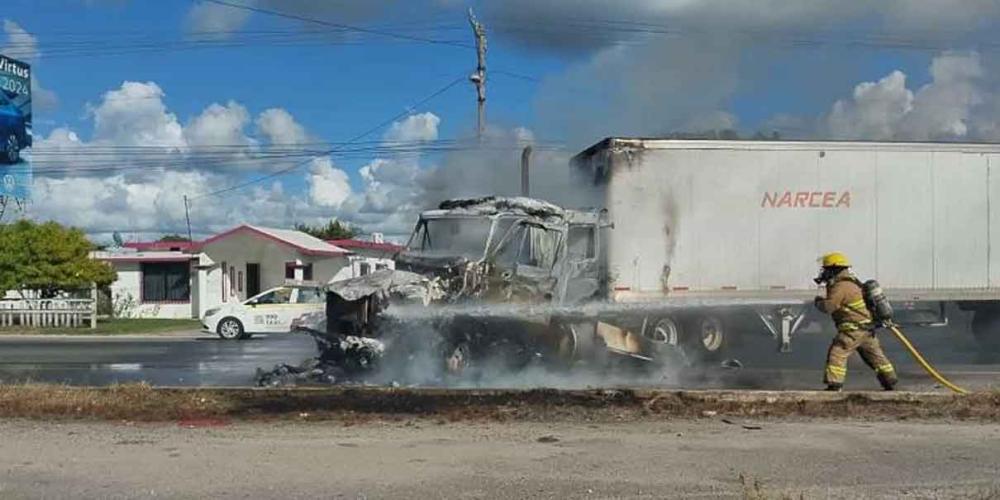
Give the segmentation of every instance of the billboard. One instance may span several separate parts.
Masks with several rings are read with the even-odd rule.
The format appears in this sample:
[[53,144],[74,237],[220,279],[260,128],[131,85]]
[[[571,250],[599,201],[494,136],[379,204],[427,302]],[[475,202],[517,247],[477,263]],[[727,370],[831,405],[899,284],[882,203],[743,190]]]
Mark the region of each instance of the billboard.
[[30,193],[32,179],[31,175],[30,154],[33,138],[32,132],[31,87],[31,69],[29,64],[0,55],[0,196],[12,197],[20,199],[27,199]]

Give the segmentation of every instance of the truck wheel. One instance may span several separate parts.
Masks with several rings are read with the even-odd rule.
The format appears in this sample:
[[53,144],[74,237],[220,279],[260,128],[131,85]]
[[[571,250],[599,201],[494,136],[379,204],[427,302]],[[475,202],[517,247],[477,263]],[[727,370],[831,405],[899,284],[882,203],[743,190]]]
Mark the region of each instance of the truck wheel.
[[972,332],[978,344],[984,348],[995,351],[1000,351],[1000,314],[996,311],[980,309],[975,311],[971,325]]
[[16,135],[11,134],[4,142],[5,159],[7,163],[14,164],[19,161],[20,146]]
[[220,337],[225,340],[239,340],[244,338],[245,332],[243,325],[238,319],[231,317],[227,317],[220,321],[217,327],[217,332]]
[[470,369],[472,355],[471,351],[471,347],[468,342],[462,341],[450,345],[446,350],[445,355],[445,367],[446,373],[452,376],[460,376]]
[[680,342],[680,326],[670,317],[666,316],[658,319],[654,324],[647,334],[647,338],[654,342],[667,345],[678,346]]
[[682,344],[683,333],[681,325],[670,316],[665,316],[655,320],[652,326],[645,333],[646,338],[657,345],[657,361],[665,365],[674,366],[689,365],[689,360],[686,352],[687,348]]
[[567,369],[577,363],[592,364],[607,352],[602,345],[598,348],[596,329],[596,322],[585,322],[561,323],[556,326],[562,333],[556,349],[559,362],[562,367]]
[[699,315],[689,320],[685,330],[685,344],[700,358],[708,360],[715,360],[721,358],[724,350],[729,341],[730,332],[722,318],[716,315]]

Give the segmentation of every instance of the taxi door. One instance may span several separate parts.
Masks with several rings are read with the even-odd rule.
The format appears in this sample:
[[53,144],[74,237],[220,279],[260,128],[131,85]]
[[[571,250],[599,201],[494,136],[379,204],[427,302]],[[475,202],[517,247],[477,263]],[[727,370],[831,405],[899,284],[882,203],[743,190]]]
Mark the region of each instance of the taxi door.
[[292,302],[292,288],[275,288],[247,302],[250,327],[248,331],[275,333],[288,332],[294,315],[295,306]]

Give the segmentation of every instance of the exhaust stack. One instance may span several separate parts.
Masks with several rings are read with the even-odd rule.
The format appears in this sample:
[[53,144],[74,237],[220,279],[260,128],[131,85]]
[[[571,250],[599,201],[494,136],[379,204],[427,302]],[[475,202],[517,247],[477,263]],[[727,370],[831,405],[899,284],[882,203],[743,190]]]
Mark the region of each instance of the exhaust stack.
[[521,157],[521,195],[528,198],[530,195],[529,168],[530,170],[530,159],[532,151],[532,147],[529,145],[523,149]]

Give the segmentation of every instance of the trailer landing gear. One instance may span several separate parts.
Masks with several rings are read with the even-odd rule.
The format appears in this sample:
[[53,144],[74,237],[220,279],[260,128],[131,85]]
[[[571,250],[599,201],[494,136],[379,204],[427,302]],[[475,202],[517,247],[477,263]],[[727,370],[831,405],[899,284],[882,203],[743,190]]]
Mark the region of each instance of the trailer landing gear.
[[774,338],[779,341],[779,352],[786,353],[791,352],[790,342],[792,336],[801,324],[805,316],[805,308],[800,306],[783,306],[767,309],[758,309],[757,314]]

